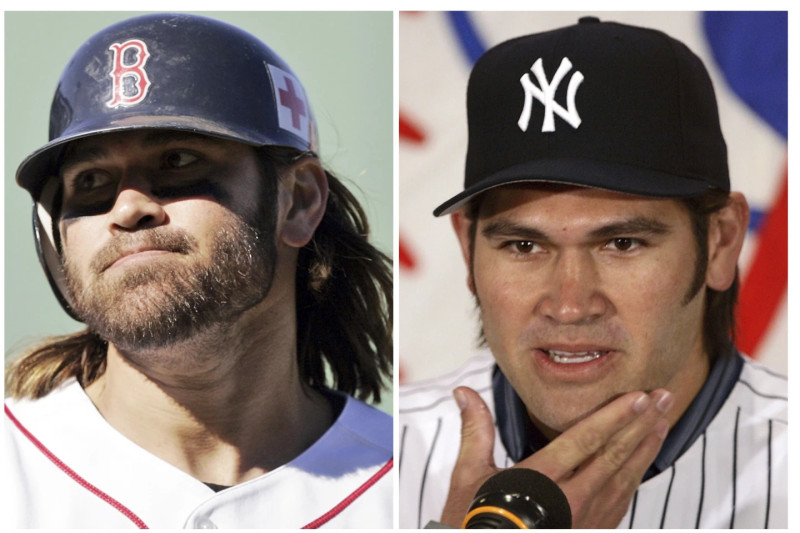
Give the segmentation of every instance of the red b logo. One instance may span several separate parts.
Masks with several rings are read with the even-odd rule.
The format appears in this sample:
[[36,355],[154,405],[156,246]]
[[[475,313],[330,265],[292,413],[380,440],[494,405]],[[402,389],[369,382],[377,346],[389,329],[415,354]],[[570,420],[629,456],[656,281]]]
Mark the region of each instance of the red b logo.
[[[110,74],[112,78],[112,99],[106,104],[110,107],[131,106],[140,103],[144,98],[151,83],[144,69],[145,63],[150,55],[144,42],[136,38],[125,42],[113,44],[108,48],[114,52],[113,69]],[[126,54],[135,56],[134,62],[126,64],[125,60]]]

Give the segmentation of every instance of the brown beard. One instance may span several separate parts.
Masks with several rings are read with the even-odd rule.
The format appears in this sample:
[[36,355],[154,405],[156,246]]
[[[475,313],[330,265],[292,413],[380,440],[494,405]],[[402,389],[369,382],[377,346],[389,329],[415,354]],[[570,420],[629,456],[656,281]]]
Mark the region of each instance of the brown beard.
[[[182,230],[151,228],[117,236],[90,262],[90,282],[82,281],[75,265],[67,259],[65,265],[69,299],[77,313],[92,330],[121,349],[129,351],[162,348],[187,340],[213,326],[230,323],[243,312],[261,302],[269,292],[274,276],[276,249],[273,231],[261,231],[233,214],[215,235],[211,255],[206,261],[197,256],[198,248],[196,239]],[[179,256],[172,260],[148,261],[146,265],[128,265],[123,273],[110,277],[105,270],[120,254],[123,249],[141,245],[169,251]]]

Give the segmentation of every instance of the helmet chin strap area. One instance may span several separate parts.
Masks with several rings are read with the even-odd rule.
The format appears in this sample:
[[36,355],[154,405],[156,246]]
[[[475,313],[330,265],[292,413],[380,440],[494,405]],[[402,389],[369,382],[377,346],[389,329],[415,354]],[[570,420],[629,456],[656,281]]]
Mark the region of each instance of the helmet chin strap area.
[[56,229],[57,221],[53,219],[52,214],[59,190],[59,184],[58,179],[52,178],[44,186],[39,197],[39,202],[34,202],[32,215],[37,254],[52,289],[62,307],[72,319],[82,321],[74,312],[66,297],[67,291],[67,284],[57,244]]

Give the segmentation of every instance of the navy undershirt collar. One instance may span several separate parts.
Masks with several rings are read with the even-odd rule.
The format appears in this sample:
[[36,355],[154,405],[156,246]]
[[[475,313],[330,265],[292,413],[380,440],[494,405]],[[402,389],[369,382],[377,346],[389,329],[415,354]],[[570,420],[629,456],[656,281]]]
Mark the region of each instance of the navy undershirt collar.
[[[737,351],[730,357],[718,357],[711,369],[705,383],[682,417],[669,433],[657,457],[644,476],[643,481],[656,475],[672,465],[694,442],[705,430],[724,403],[739,377],[743,364],[743,358]],[[511,459],[516,463],[548,444],[548,440],[533,425],[522,402],[500,369],[495,365],[493,376],[493,391],[495,403],[496,421],[502,441]]]
[[220,492],[225,489],[230,488],[230,486],[211,483],[203,483],[207,486],[216,492]]

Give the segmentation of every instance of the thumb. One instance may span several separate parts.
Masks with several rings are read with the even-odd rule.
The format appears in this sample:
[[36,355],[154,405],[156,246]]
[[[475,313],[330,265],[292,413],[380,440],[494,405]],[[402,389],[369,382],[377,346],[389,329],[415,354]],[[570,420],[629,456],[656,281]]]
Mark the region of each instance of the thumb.
[[479,473],[493,473],[495,469],[493,454],[495,435],[493,418],[491,412],[486,404],[476,391],[467,387],[459,387],[454,390],[454,397],[461,411],[461,443],[454,473],[462,472],[472,479]]
[[494,436],[494,427],[492,415],[486,404],[474,390],[466,387],[458,387],[452,392],[461,412],[461,440],[459,454],[451,476],[450,488],[441,519],[442,523],[456,528],[460,527],[477,490],[484,481],[497,472],[493,458]]

